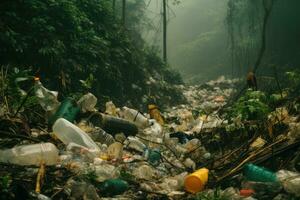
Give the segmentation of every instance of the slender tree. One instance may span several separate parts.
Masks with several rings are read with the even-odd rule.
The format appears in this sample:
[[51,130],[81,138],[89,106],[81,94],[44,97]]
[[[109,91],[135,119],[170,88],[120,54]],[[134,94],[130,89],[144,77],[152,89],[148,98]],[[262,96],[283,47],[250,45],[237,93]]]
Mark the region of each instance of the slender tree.
[[163,0],[163,59],[166,63],[167,61],[167,15],[166,10],[167,12],[166,6],[167,8],[167,3],[166,1],[168,0]]

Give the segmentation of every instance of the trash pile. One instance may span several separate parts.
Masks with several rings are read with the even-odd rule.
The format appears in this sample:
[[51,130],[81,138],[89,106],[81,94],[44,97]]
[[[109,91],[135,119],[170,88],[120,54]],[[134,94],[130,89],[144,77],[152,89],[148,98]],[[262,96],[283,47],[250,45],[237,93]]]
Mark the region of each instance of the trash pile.
[[[112,102],[107,102],[105,111],[100,112],[96,109],[97,99],[93,94],[87,93],[76,102],[69,97],[60,103],[57,99],[57,92],[46,89],[38,79],[36,79],[35,92],[41,106],[47,112],[49,131],[32,129],[30,137],[37,141],[45,135],[49,137],[48,141],[24,143],[13,148],[0,150],[0,162],[5,164],[7,169],[13,166],[24,166],[25,174],[36,177],[35,189],[29,185],[31,198],[44,199],[158,199],[162,198],[177,199],[193,198],[204,199],[212,198],[217,195],[229,199],[260,199],[263,195],[277,199],[283,199],[290,194],[300,198],[300,174],[294,171],[282,170],[274,173],[266,169],[250,163],[252,159],[247,160],[233,169],[229,168],[230,158],[243,149],[239,148],[220,158],[216,158],[218,154],[209,151],[201,139],[202,135],[224,127],[227,123],[218,112],[234,92],[234,86],[239,80],[228,80],[221,76],[218,80],[209,82],[201,86],[179,86],[189,103],[166,109],[163,114],[155,104],[148,105],[148,113],[142,113],[132,108],[124,107],[119,108]],[[232,175],[238,178],[240,185],[216,190],[217,185],[222,186],[220,182]],[[289,143],[294,145],[300,137],[299,132],[300,128],[299,123],[293,122],[288,134],[294,140]],[[261,151],[267,144],[262,138],[257,138],[252,144],[252,151],[248,152],[250,156],[257,151]],[[12,184],[2,178],[1,189]],[[243,174],[239,173],[238,169],[243,169]],[[277,150],[272,148],[272,152],[276,154]],[[9,194],[12,199],[16,193]],[[296,162],[300,166],[299,157]],[[48,168],[53,173],[47,173]],[[216,188],[214,190],[205,188]],[[46,183],[51,180],[51,184]]]

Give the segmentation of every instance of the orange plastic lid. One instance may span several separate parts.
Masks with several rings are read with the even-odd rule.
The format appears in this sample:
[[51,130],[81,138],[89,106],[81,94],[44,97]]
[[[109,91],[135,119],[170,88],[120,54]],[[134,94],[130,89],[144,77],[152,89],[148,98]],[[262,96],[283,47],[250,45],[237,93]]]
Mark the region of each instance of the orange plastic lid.
[[240,196],[247,197],[253,196],[252,195],[256,192],[254,190],[250,189],[241,189],[240,192]]
[[189,192],[194,194],[203,190],[204,188],[204,186],[202,182],[198,177],[192,176],[187,176],[185,179],[185,184],[184,182],[185,188],[185,190]]

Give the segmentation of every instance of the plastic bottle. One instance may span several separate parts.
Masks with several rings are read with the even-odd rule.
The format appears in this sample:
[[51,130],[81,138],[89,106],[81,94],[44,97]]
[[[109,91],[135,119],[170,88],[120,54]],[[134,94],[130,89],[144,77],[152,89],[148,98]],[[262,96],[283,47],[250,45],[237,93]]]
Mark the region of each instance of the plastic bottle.
[[144,156],[148,161],[151,165],[155,166],[159,165],[161,158],[161,154],[159,149],[147,149],[147,147],[144,151]]
[[256,166],[257,165],[251,164],[246,164],[244,168],[244,175],[246,176],[247,180],[251,181],[260,182],[277,182],[277,179],[276,174],[264,168]]
[[149,122],[147,118],[142,114],[138,111],[127,107],[123,107],[121,113],[121,117],[122,117],[127,120],[132,122],[138,126],[140,128],[147,128],[145,127],[149,126]]
[[146,149],[146,145],[138,139],[134,137],[128,137],[126,141],[125,139],[125,145],[130,148],[140,152],[144,152],[144,149]]
[[71,122],[73,122],[76,118],[78,114],[80,111],[80,109],[72,99],[68,98],[66,98],[61,104],[54,115],[49,118],[49,124],[52,125],[57,119],[62,118],[63,118]]
[[208,180],[208,174],[209,170],[205,168],[202,168],[198,170],[191,174],[186,177],[184,182],[185,188],[185,190],[191,193],[195,193],[194,194],[203,190]]
[[148,107],[149,113],[151,118],[154,119],[162,126],[164,125],[164,121],[157,106],[152,104],[148,105]]
[[300,175],[299,173],[286,170],[281,170],[276,173],[276,174],[286,192],[294,194],[296,197],[300,197]]
[[96,151],[100,151],[99,148],[89,136],[83,131],[78,127],[65,119],[61,118],[54,123],[53,127],[54,135],[59,139],[66,145],[73,142],[73,143],[81,145],[88,148],[88,149],[92,149]]
[[110,145],[111,144],[115,142],[115,141],[114,137],[106,132],[102,129],[98,127],[94,131],[90,133],[91,137],[94,141],[99,142],[102,144]]
[[35,91],[35,94],[42,108],[46,111],[53,113],[58,108],[60,104],[57,99],[58,92],[54,91],[51,91],[44,87],[40,81],[39,78],[36,77],[35,79],[35,83],[34,87]]
[[78,100],[77,103],[80,107],[82,112],[84,113],[89,111],[90,112],[96,111],[95,107],[97,103],[97,98],[91,93],[87,93]]
[[122,158],[123,152],[123,146],[120,142],[116,142],[112,144],[108,147],[108,149],[107,150],[109,159],[115,159],[120,160]]
[[38,166],[43,162],[47,165],[55,165],[57,164],[59,160],[59,156],[58,154],[59,152],[55,145],[51,143],[41,143],[39,144],[23,145],[15,147],[11,149],[1,150],[0,153],[0,162],[16,164],[17,165],[34,165]]
[[123,132],[126,136],[135,135],[138,133],[138,129],[136,125],[133,123],[129,121],[116,117],[100,113],[95,113],[91,115],[88,120],[89,121],[96,126],[98,126],[110,134],[114,135]]
[[129,187],[127,182],[123,180],[119,179],[109,179],[105,181],[101,184],[101,194],[105,196],[110,196],[119,195],[125,192]]

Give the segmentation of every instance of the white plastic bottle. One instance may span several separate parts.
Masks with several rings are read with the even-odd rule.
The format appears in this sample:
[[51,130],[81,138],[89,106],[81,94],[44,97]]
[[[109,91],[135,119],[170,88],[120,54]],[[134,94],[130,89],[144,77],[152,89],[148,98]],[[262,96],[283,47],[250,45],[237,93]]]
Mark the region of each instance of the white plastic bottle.
[[88,135],[88,134],[83,131],[78,127],[72,123],[63,118],[59,118],[54,124],[53,127],[53,131],[55,136],[59,139],[66,145],[70,143],[74,143],[80,145],[81,145],[89,149],[100,152],[99,148],[95,143]]
[[136,124],[139,128],[145,128],[149,126],[149,122],[147,118],[138,111],[127,107],[123,107],[121,111],[121,117]]
[[42,162],[46,164],[47,165],[55,165],[57,164],[59,160],[59,156],[58,154],[59,152],[55,145],[51,143],[41,143],[39,144],[23,145],[15,147],[11,149],[1,150],[0,153],[0,162],[6,163],[10,163],[20,165],[34,165],[39,166]]

